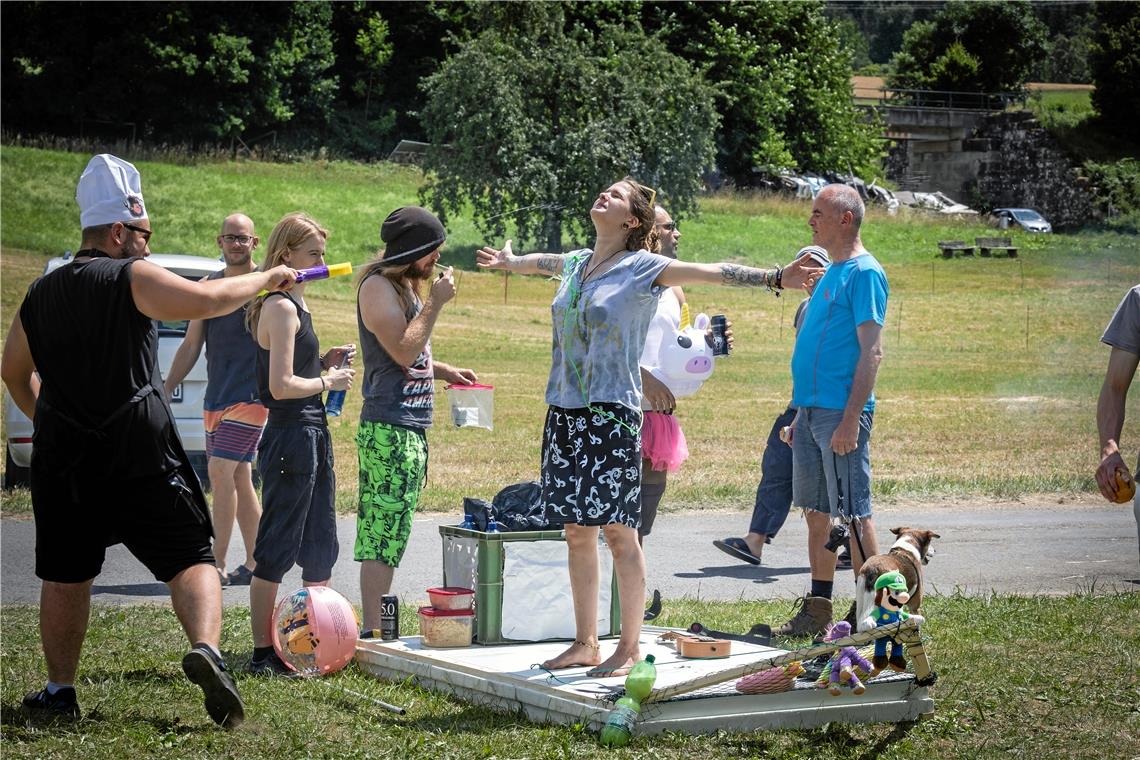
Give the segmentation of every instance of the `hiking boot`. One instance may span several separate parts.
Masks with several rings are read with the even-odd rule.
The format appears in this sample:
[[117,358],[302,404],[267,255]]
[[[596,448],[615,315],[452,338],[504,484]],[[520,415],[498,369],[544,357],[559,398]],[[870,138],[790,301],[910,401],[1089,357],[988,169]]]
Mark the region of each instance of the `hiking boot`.
[[198,644],[182,658],[182,668],[190,681],[202,688],[204,693],[206,710],[214,722],[227,728],[232,728],[240,724],[244,719],[244,707],[235,683],[224,662],[209,646]]
[[799,609],[791,620],[773,630],[773,635],[798,637],[803,636],[813,636],[822,634],[832,619],[832,600],[808,595],[797,600],[796,605]]
[[76,719],[80,718],[80,710],[77,700],[75,689],[71,687],[64,687],[51,694],[45,688],[27,695],[23,698],[22,703],[26,709],[57,717],[66,717]]
[[262,658],[257,658],[251,659],[246,672],[254,675],[267,676],[274,676],[292,678],[298,676],[297,672],[293,670],[287,665],[284,662],[275,651],[271,651],[269,654]]

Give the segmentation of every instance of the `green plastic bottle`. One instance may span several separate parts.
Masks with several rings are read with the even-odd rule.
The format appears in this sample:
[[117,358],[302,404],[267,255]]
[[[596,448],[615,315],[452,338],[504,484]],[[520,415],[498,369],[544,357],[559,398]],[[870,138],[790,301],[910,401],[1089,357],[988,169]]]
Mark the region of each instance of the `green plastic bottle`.
[[601,745],[608,747],[619,747],[627,745],[632,738],[633,728],[639,716],[641,702],[652,690],[656,678],[655,659],[653,655],[647,655],[645,659],[635,664],[626,677],[625,686],[625,696],[618,699],[614,708],[609,714],[600,734]]

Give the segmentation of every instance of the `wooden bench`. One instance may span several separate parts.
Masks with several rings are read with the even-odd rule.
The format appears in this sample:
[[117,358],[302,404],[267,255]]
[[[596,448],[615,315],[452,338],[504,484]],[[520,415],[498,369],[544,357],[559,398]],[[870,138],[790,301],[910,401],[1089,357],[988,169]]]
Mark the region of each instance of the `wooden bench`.
[[986,257],[1003,253],[1010,258],[1016,258],[1018,249],[1011,244],[1011,238],[1007,237],[976,237],[975,242],[981,256]]
[[963,241],[939,241],[938,246],[944,259],[955,256],[973,256],[975,246],[969,245]]

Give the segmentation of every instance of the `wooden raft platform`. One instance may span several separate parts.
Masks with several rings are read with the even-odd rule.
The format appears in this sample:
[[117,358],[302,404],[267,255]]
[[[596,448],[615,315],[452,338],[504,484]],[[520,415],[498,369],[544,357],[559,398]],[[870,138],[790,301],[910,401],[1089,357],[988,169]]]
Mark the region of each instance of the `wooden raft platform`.
[[[845,689],[838,698],[808,682],[796,682],[794,689],[773,694],[744,695],[734,689],[738,677],[808,655],[816,656],[836,649],[830,643],[795,652],[734,641],[729,658],[705,660],[680,659],[672,646],[655,642],[658,636],[672,629],[644,626],[640,653],[655,655],[658,675],[654,690],[644,703],[637,733],[649,735],[669,730],[691,734],[781,728],[808,728],[832,722],[904,722],[933,712],[934,704],[926,686],[918,685],[933,680],[914,626],[890,628],[899,640],[910,639],[907,652],[916,673],[885,672],[868,681],[865,693],[858,696]],[[535,665],[562,652],[566,641],[443,649],[423,648],[420,637],[406,637],[394,642],[360,640],[355,658],[361,668],[379,678],[399,681],[412,676],[420,685],[505,712],[522,712],[533,722],[569,725],[579,723],[599,731],[614,701],[623,691],[624,678],[586,678],[587,667],[558,671],[555,678]],[[889,631],[858,634],[839,643],[861,646]]]

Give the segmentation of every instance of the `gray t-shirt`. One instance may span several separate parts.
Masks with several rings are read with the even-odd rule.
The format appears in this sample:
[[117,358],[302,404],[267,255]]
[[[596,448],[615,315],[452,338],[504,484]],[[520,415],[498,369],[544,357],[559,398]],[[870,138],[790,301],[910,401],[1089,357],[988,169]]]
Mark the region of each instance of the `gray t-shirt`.
[[591,276],[583,286],[580,279],[593,252],[588,248],[566,254],[562,281],[552,303],[553,333],[552,367],[546,392],[546,403],[565,408],[580,408],[592,403],[616,403],[634,409],[641,409],[642,389],[638,362],[662,287],[653,284],[658,275],[671,263],[673,259],[643,251],[627,254],[605,273]]
[[1136,355],[1140,355],[1140,283],[1128,291],[1118,306],[1101,339],[1103,343]]

